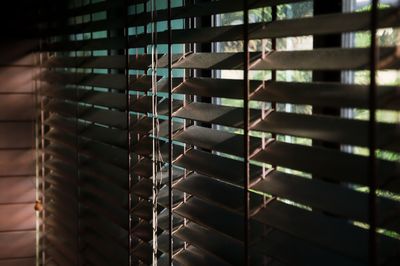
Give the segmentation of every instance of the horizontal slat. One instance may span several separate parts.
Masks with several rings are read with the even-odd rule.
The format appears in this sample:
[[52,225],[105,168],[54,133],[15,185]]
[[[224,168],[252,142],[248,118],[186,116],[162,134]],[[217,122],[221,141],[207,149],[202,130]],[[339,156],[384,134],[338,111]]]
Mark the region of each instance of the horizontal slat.
[[107,88],[119,90],[126,90],[126,79],[124,75],[120,74],[97,74],[87,73],[65,72],[46,71],[39,76],[41,80],[49,83],[55,85],[66,85],[70,84],[75,85],[89,86]]
[[[170,195],[169,192],[169,186],[167,185],[160,189],[160,190],[158,194],[158,202],[157,200],[158,205],[166,209],[167,208],[169,208]],[[182,191],[175,190],[172,195],[172,205],[174,206],[177,204],[181,203],[184,199],[184,193],[180,192]]]
[[[153,128],[152,119],[151,117],[143,116],[138,119],[133,119],[131,116],[131,133],[133,134],[146,135],[152,133]],[[158,119],[159,124],[157,134],[158,137],[168,137],[169,129],[169,125],[167,120]],[[173,121],[173,132],[175,132],[183,128],[183,123],[175,121]]]
[[[316,179],[310,179],[276,171],[271,171],[268,175],[253,186],[252,189],[258,191],[296,202],[312,207],[314,211],[323,211],[337,215],[344,218],[368,223],[368,194],[359,192],[341,184],[326,182]],[[377,217],[377,222],[379,227],[390,229],[396,231],[400,231],[398,219],[395,214],[399,211],[399,203],[389,199],[378,197],[377,201],[377,205],[379,209],[379,214]]]
[[132,214],[146,221],[150,221],[152,218],[152,206],[150,202],[146,201],[140,201],[132,210]]
[[149,243],[142,243],[133,249],[132,253],[135,257],[139,259],[148,265],[150,265],[152,260],[152,248]]
[[89,230],[93,232],[93,233],[102,237],[116,248],[121,250],[126,253],[127,249],[125,245],[128,241],[128,235],[126,230],[110,222],[104,217],[98,214],[100,213],[95,213],[93,218],[87,219],[80,218],[81,223],[80,226],[81,230]]
[[107,219],[110,222],[112,222],[126,230],[128,229],[128,211],[125,209],[113,207],[113,205],[96,193],[88,190],[82,189],[81,194],[81,204],[85,205],[86,207],[91,209]]
[[193,223],[190,223],[175,232],[174,236],[179,238],[184,241],[193,245],[202,250],[202,254],[206,255],[208,251],[209,252],[217,256],[231,265],[242,265],[244,253],[244,246],[242,242],[233,239],[219,234],[203,227],[197,225]]
[[152,130],[153,126],[151,117],[143,116],[137,120],[133,121],[133,123],[131,123],[131,127],[130,129],[133,134],[138,134],[142,135],[147,134]]
[[[125,140],[127,138],[127,134],[122,130],[103,127],[95,125],[86,124],[79,124],[78,133],[79,131],[79,137],[82,137],[88,139],[106,143],[122,148],[126,147]],[[65,139],[65,143],[76,146],[78,139],[76,135],[70,135],[68,139]],[[49,138],[57,139],[57,135],[60,135],[55,130],[53,130],[45,135]],[[56,134],[51,135],[52,132]],[[60,137],[63,138],[62,134]]]
[[[169,254],[169,243],[170,239],[168,233],[164,233],[159,236],[158,237],[158,250],[164,253],[165,254]],[[182,249],[184,246],[184,242],[174,236],[173,237],[173,251],[174,253],[180,249]],[[156,262],[159,263],[159,262],[160,261]]]
[[138,196],[145,199],[149,199],[152,195],[153,189],[153,184],[151,180],[147,179],[141,179],[138,183],[133,186],[133,193]]
[[[198,121],[212,124],[216,124],[239,128],[243,127],[243,122],[244,112],[241,108],[237,108],[219,105],[216,105],[198,102],[193,102],[181,108],[174,113],[173,116],[176,117]],[[251,110],[250,114],[251,122],[255,121],[260,117],[260,112],[256,112],[255,110]]]
[[[144,137],[137,143],[132,146],[131,150],[132,152],[145,157],[150,158],[157,161],[158,162],[166,162],[168,161],[169,153],[169,143],[168,143],[163,140],[156,140],[151,137]],[[183,154],[183,147],[179,146],[174,146],[173,149],[173,158],[174,158],[178,157],[182,152]],[[153,141],[156,148],[157,149],[155,149],[157,153],[155,157],[153,155]]]
[[[182,94],[194,95],[206,97],[217,97],[228,98],[243,99],[243,88],[244,82],[239,79],[219,79],[213,78],[195,77],[193,78],[187,78],[173,89],[173,93]],[[263,85],[263,81],[256,81],[252,80],[250,83],[250,91],[255,91],[259,87]]]
[[129,56],[129,65],[126,65],[126,56],[122,55],[95,56],[71,57],[55,57],[51,58],[46,62],[46,66],[50,68],[86,68],[121,69],[129,68],[142,70],[146,70],[151,67],[152,54],[145,54],[143,55],[133,55]]
[[244,220],[242,216],[214,206],[206,203],[196,198],[192,197],[184,203],[178,206],[173,212],[181,216],[190,220],[195,223],[217,231],[221,233],[234,238],[240,241],[243,239],[244,232],[239,228],[244,228],[243,225]]
[[[152,97],[150,96],[142,96],[137,100],[132,102],[130,109],[131,111],[143,113],[151,113],[153,112],[152,107]],[[157,107],[157,113],[160,115],[167,115],[168,113],[168,107],[169,103],[168,99],[159,97],[157,97],[158,104]],[[173,111],[177,110],[179,108],[183,105],[182,101],[178,100],[174,100],[173,103]]]
[[[368,157],[322,148],[299,145],[280,142],[275,141],[269,144],[262,150],[250,158],[257,161],[310,173],[314,174],[322,178],[327,178],[334,181],[345,182],[368,185]],[[377,160],[378,187],[398,192],[400,183],[398,170],[400,169],[398,162],[393,162],[381,160]]]
[[[174,140],[188,144],[194,146],[213,151],[217,151],[241,157],[244,155],[243,149],[244,145],[244,140],[243,135],[236,134],[225,131],[208,128],[197,126],[190,126],[183,131],[179,132],[174,136]],[[261,140],[262,139],[251,137],[250,146],[249,145],[250,154],[260,147],[262,143]]]
[[[124,27],[124,21],[118,18],[117,19],[111,18],[113,19],[104,19],[93,21],[81,23],[74,24],[70,24],[62,23],[65,21],[58,21],[58,23],[54,25],[46,25],[47,27],[41,31],[42,36],[61,35],[73,34],[84,33],[94,32],[98,31],[115,30],[120,29]],[[114,10],[110,10],[106,10],[109,12]],[[75,18],[78,15],[74,15]],[[61,16],[64,14],[60,14]]]
[[[369,86],[363,85],[337,83],[321,82],[306,83],[294,82],[285,82],[267,81],[264,86],[261,85],[257,91],[250,96],[250,100],[298,104],[307,104],[315,106],[346,107],[363,108],[368,109],[368,94]],[[400,104],[397,96],[400,92],[399,87],[391,86],[378,86],[377,91],[377,109],[390,109],[399,110]]]
[[127,135],[125,131],[117,129],[114,129],[103,127],[92,125],[88,125],[86,126],[82,125],[79,134],[83,137],[106,143],[123,148],[126,147]]
[[48,51],[83,51],[94,50],[117,49],[123,49],[125,46],[125,38],[103,38],[101,39],[85,40],[79,41],[75,41],[57,42],[48,44],[48,43],[44,44],[42,49]]
[[121,55],[111,55],[109,56],[97,56],[75,57],[54,57],[50,58],[47,62],[45,62],[46,67],[53,68],[112,68],[125,68],[125,56]]
[[109,163],[103,162],[89,157],[87,158],[82,158],[81,161],[80,169],[82,172],[91,173],[99,177],[99,178],[103,178],[108,180],[116,184],[122,188],[126,190],[126,178],[128,178],[128,172],[126,168],[121,168]]
[[[49,233],[49,234],[46,238],[46,242],[50,244],[46,248],[46,252],[51,256],[49,256],[54,262],[63,266],[66,266],[71,264],[75,264],[77,261],[77,257],[73,252],[73,251],[70,246],[69,246],[62,242],[58,241],[56,237]],[[55,235],[58,232],[54,232]]]
[[[190,170],[198,172],[198,173],[217,178],[229,183],[241,186],[245,185],[244,184],[244,164],[240,161],[222,157],[215,154],[210,153],[198,150],[190,150],[183,155],[174,162],[175,165]],[[252,165],[250,168],[250,179],[252,180],[260,176],[262,172],[262,168]]]
[[147,241],[151,241],[152,237],[153,230],[152,225],[146,222],[142,222],[132,228],[132,235],[147,242]]
[[257,242],[255,242],[251,249],[251,253],[270,256],[277,259],[283,263],[283,265],[316,266],[322,265],[333,266],[339,265],[354,266],[358,266],[365,265],[365,263],[358,261],[353,258],[346,257],[340,254],[335,253],[322,247],[317,246],[303,241],[297,238],[277,230],[270,230],[267,236],[259,238]]
[[[80,156],[84,158],[90,157],[101,160],[105,163],[110,163],[114,165],[122,168],[126,167],[128,162],[127,151],[123,148],[121,148],[104,143],[99,142],[86,139],[78,138],[74,135],[66,134],[62,126],[60,127],[57,125],[56,129],[53,129],[45,135],[45,138],[56,145],[62,145],[62,147],[55,150],[49,147],[46,148],[45,152],[63,157],[64,159],[69,160],[76,158],[78,155],[76,152],[77,147],[79,147]],[[55,124],[52,121],[51,124],[54,127]],[[65,149],[73,150],[68,152],[69,151]]]
[[125,149],[98,142],[92,141],[80,141],[80,151],[84,154],[90,155],[92,157],[100,159],[105,162],[110,163],[121,168],[127,167],[128,163],[128,155]]
[[[166,231],[170,230],[169,229],[169,216],[168,209],[166,208],[159,213],[157,220],[158,220],[158,227],[163,230]],[[173,228],[176,228],[182,224],[183,219],[178,216],[174,216],[173,219]]]
[[[230,185],[212,178],[194,173],[183,179],[174,185],[173,188],[194,196],[206,202],[213,204],[217,206],[240,214],[244,211],[243,196],[243,189],[236,186]],[[255,208],[259,207],[262,203],[262,197],[256,194],[251,194],[250,200],[250,204],[251,208]]]
[[[63,100],[68,100],[83,103],[118,109],[122,110],[126,109],[126,94],[117,93],[103,92],[91,90],[73,89],[49,88],[43,90],[42,93],[47,96],[57,99],[55,102],[60,102]],[[79,107],[74,109],[75,112],[79,111]],[[84,109],[86,106],[78,106]]]
[[[295,136],[345,144],[360,146],[368,146],[368,137],[366,133],[368,130],[368,121],[364,121],[352,119],[347,119],[329,116],[315,115],[308,115],[280,112],[272,112],[250,128],[253,130]],[[400,151],[399,132],[398,127],[394,124],[380,123],[376,123],[377,135],[377,147],[383,149],[396,151]]]
[[[123,7],[124,5],[123,1],[118,0],[110,2],[105,1],[101,1],[94,3],[82,3],[82,5],[76,4],[78,5],[68,6],[60,5],[56,3],[47,3],[46,7],[48,8],[42,10],[43,12],[39,18],[41,20],[54,22],[57,26],[57,22],[65,22],[65,20],[71,17],[86,15],[91,13],[95,13],[107,10],[112,10]],[[56,10],[58,12],[53,12]]]
[[173,258],[174,262],[174,264],[181,265],[199,265],[220,266],[227,266],[232,264],[227,263],[222,260],[221,260],[216,257],[209,254],[205,254],[202,250],[199,249],[194,246],[189,246],[188,248],[179,253]]
[[[250,112],[250,125],[252,130],[314,139],[358,146],[368,146],[368,141],[367,136],[368,122],[359,120],[347,119],[337,117],[317,115],[309,115],[280,112],[270,112],[263,120],[259,119],[261,116],[261,111],[257,111],[253,109]],[[239,108],[195,102],[188,105],[175,112],[173,116],[202,122],[239,128],[243,128],[243,110]],[[398,140],[399,133],[398,128],[395,124],[381,123],[377,123],[377,145],[380,149],[398,151],[400,147]]]
[[[171,18],[174,19],[205,16],[233,12],[242,10],[244,1],[240,0],[233,2],[229,0],[222,0],[209,3],[196,2],[195,4],[190,4],[183,6],[176,7],[171,9]],[[272,0],[267,2],[263,1],[255,0],[249,0],[248,4],[250,8],[266,7],[299,2],[304,2],[304,0]],[[150,18],[148,13],[142,13],[140,14],[135,14],[129,18],[129,25],[141,25],[146,24],[150,22]],[[158,10],[155,20],[156,21],[168,20],[168,9]]]
[[[95,125],[85,123],[75,124],[74,126],[74,122],[70,120],[61,120],[53,119],[55,120],[49,121],[53,127],[56,123],[58,130],[52,130],[46,134],[47,138],[56,140],[58,139],[62,141],[66,144],[76,146],[78,142],[78,137],[87,139],[82,141],[85,143],[90,140],[93,140],[106,143],[124,148],[127,147],[124,140],[128,137],[124,130],[116,129],[109,128]],[[59,131],[66,128],[71,129],[70,134],[64,136]],[[79,135],[75,135],[77,131]],[[75,127],[78,126],[78,128]]]
[[93,230],[87,229],[85,233],[82,238],[83,241],[88,244],[96,250],[101,256],[116,264],[117,265],[123,265],[128,263],[129,252],[123,247],[119,245],[115,245],[102,235],[97,234]]
[[80,176],[81,184],[80,182],[80,187],[94,192],[103,197],[103,199],[107,201],[115,207],[113,208],[126,208],[128,205],[128,193],[126,189],[120,187],[111,180],[104,178],[100,178],[94,174],[86,173],[81,173]]
[[[368,248],[368,230],[363,229],[354,226],[345,221],[338,220],[334,218],[288,205],[275,200],[269,203],[254,216],[254,219],[296,236],[320,245],[337,252],[363,261],[367,260]],[[381,246],[380,255],[382,259],[386,258],[394,253],[398,244],[398,240],[393,239],[383,236],[379,236]],[[293,224],[293,217],[295,217],[297,223]]]
[[[296,82],[282,82],[269,80],[264,82],[262,81],[250,80],[250,89],[251,93],[250,100],[272,102],[299,104],[318,106],[343,107],[368,108],[368,92],[369,86],[363,85],[323,82],[304,83]],[[193,95],[208,97],[218,97],[239,99],[243,99],[243,81],[236,79],[191,78],[188,78],[174,88],[173,93]],[[396,96],[400,93],[400,88],[393,86],[379,86],[377,90],[377,101],[378,109],[393,109],[398,110],[400,106]]]
[[[290,19],[280,20],[263,23],[253,23],[249,24],[249,39],[260,39],[290,37],[312,35],[321,35],[348,32],[363,31],[368,30],[370,26],[370,12],[358,12],[356,13],[344,13],[331,14],[295,19]],[[243,25],[235,25],[233,26],[205,27],[193,29],[172,30],[172,39],[174,43],[200,43],[213,42],[234,41],[243,40]],[[399,14],[395,8],[380,11],[378,28],[392,27],[396,27],[400,25]],[[151,34],[144,34],[135,38],[131,42],[131,47],[141,47],[151,42]],[[168,32],[165,31],[158,34],[157,39],[157,43],[168,43]],[[335,27],[331,26],[335,23]]]
[[124,244],[128,242],[128,231],[121,227],[113,223],[108,221],[105,217],[103,217],[97,212],[85,207],[81,214],[81,219],[83,227],[93,228],[97,232],[105,234],[111,241],[115,241],[118,245],[124,246]]
[[141,160],[140,160],[137,164],[133,166],[132,171],[135,175],[145,178],[149,178],[151,177],[153,173],[152,166],[152,161],[149,159],[145,158]]
[[[251,60],[249,69],[252,70],[364,70],[369,68],[369,48],[320,48],[322,49],[290,51],[272,51],[263,58],[261,53],[250,53]],[[173,63],[172,67],[178,69],[228,69],[232,70],[237,69],[243,69],[243,53],[192,53]],[[385,47],[379,49],[380,61],[377,68],[382,69],[397,69],[399,65],[398,59],[396,53],[396,47]],[[160,60],[160,67],[167,67],[166,62]]]

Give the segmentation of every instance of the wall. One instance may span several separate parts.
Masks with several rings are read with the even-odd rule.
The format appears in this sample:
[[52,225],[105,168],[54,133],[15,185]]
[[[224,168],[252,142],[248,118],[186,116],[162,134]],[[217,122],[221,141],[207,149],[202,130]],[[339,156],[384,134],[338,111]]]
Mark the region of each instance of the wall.
[[35,42],[27,40],[8,40],[0,40],[0,266],[7,266],[15,265],[22,266],[35,264],[36,221],[34,208],[35,194],[35,125],[34,121],[35,115],[34,76],[34,58],[31,52],[35,47]]

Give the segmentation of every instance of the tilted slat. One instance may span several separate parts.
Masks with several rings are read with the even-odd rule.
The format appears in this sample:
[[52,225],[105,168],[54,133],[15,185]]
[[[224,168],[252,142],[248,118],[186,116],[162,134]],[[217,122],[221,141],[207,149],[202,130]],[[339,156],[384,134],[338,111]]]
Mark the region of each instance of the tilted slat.
[[123,129],[125,129],[127,125],[127,118],[125,113],[118,111],[114,111],[97,108],[90,107],[86,106],[78,105],[69,102],[55,101],[53,100],[46,105],[45,109],[52,112],[55,112],[61,115],[69,117],[75,117],[77,116],[84,120],[85,120],[106,125]]
[[[175,133],[174,140],[209,150],[222,152],[240,157],[243,157],[244,154],[243,149],[244,144],[243,143],[244,140],[243,135],[236,134],[225,131],[202,127],[196,126],[191,126],[176,134]],[[257,138],[251,138],[250,147],[250,153],[256,150],[262,144],[261,139]]]
[[[295,136],[345,144],[360,146],[368,146],[368,138],[366,133],[368,128],[368,121],[352,119],[346,119],[332,116],[314,115],[307,115],[282,112],[272,112],[250,128],[253,130]],[[399,132],[398,128],[395,124],[381,123],[376,123],[377,133],[377,147],[383,149],[396,151],[400,151]]]
[[[233,12],[237,11],[241,11],[243,6],[243,0],[238,0],[234,2],[228,0],[227,0],[209,2],[205,3],[200,2],[193,4],[188,4],[184,6],[175,7],[171,9],[171,18],[173,19],[206,16],[225,13]],[[300,2],[304,2],[304,0],[272,0],[267,2],[263,1],[255,0],[249,0],[248,3],[250,8],[255,8],[273,6]],[[130,17],[129,21],[129,25],[142,25],[150,22],[153,18],[149,18],[149,15],[146,13],[141,13]],[[168,19],[168,9],[159,10],[155,19],[155,21],[160,21]]]
[[132,213],[133,215],[142,219],[146,221],[150,221],[152,218],[152,207],[150,202],[146,201],[141,201],[133,208]]
[[112,129],[110,128],[93,125],[87,124],[89,125],[80,125],[79,131],[79,135],[86,138],[93,139],[98,141],[103,142],[120,147],[126,147],[126,145],[127,135],[125,131],[117,129]]
[[126,179],[128,175],[128,172],[126,168],[122,168],[106,162],[98,160],[94,160],[93,158],[89,157],[81,158],[82,163],[79,169],[83,172],[91,173],[96,175],[100,178],[104,178],[109,180],[123,188],[126,189]]
[[117,49],[123,49],[125,45],[125,38],[106,38],[89,40],[75,41],[68,41],[62,42],[48,43],[44,44],[42,49],[49,51],[77,51],[77,50],[81,51],[94,50]]
[[151,195],[152,197],[153,188],[153,184],[151,180],[147,179],[141,179],[138,183],[133,186],[133,193],[138,196],[145,199],[150,199]]
[[146,242],[151,240],[153,231],[152,225],[146,222],[142,222],[132,228],[132,235],[133,235],[141,239]]
[[[132,102],[130,109],[131,111],[143,113],[152,113],[152,97],[150,96],[143,96],[137,100]],[[167,115],[168,113],[168,99],[164,99],[160,97],[157,97],[158,104],[157,107],[157,113],[161,115]],[[182,101],[176,99],[173,103],[173,110],[176,110],[182,106]]]
[[[250,53],[250,70],[364,70],[369,68],[369,48],[320,48],[322,49],[291,51],[272,51],[263,58],[261,53]],[[225,69],[238,70],[243,69],[243,53],[192,53],[173,63],[172,67],[178,69]],[[382,69],[397,69],[399,66],[398,56],[396,54],[397,47],[385,47],[379,49],[380,61],[377,68]],[[160,67],[167,67],[166,62],[160,62]]]
[[243,224],[244,220],[242,216],[226,210],[219,208],[193,197],[184,203],[178,206],[173,212],[181,216],[190,220],[195,223],[217,231],[221,233],[234,238],[240,241],[243,239],[244,230],[238,230],[238,228],[243,228]]
[[152,260],[152,248],[149,243],[140,243],[138,246],[133,249],[132,253],[134,256],[135,257],[139,259],[148,265],[150,265]]
[[205,254],[204,251],[200,250],[194,246],[191,246],[174,256],[174,264],[181,265],[199,265],[220,266],[227,266],[232,264],[230,264],[225,262],[210,254]]
[[188,225],[181,228],[175,232],[174,236],[193,245],[202,250],[203,254],[208,252],[213,254],[232,265],[242,265],[244,253],[244,246],[242,242],[233,239],[219,234],[215,232],[205,228],[197,225],[193,223],[188,224]]
[[[265,148],[254,155],[250,159],[257,161],[280,166],[314,174],[322,178],[326,178],[335,181],[368,185],[368,157],[352,154],[324,148],[315,147],[279,142],[275,141],[267,144]],[[398,177],[400,168],[398,163],[382,160],[377,160],[377,172],[379,176],[378,187],[383,187],[389,190],[398,192],[400,182]]]
[[[243,109],[219,105],[215,105],[206,103],[197,102],[193,102],[181,108],[172,114],[176,117],[198,121],[212,124],[216,124],[233,127],[237,127],[239,128],[243,127]],[[250,114],[250,118],[252,122],[256,121],[260,117],[260,112],[256,112],[255,110],[251,110]]]
[[124,229],[113,223],[111,223],[105,219],[99,219],[98,214],[92,210],[85,208],[85,209],[81,217],[83,224],[83,226],[87,226],[89,227],[92,225],[97,232],[103,232],[110,238],[111,238],[121,246],[128,241],[128,232]]
[[111,56],[97,56],[75,57],[55,57],[51,58],[46,62],[46,66],[50,68],[58,68],[56,67],[63,68],[109,68],[120,69],[125,68],[125,57],[122,55],[115,55]]
[[[347,84],[340,83],[318,82],[309,83],[291,82],[267,81],[264,86],[260,85],[258,90],[251,95],[250,100],[298,104],[307,104],[315,106],[346,107],[363,108],[368,109],[368,92],[369,86],[365,85]],[[378,109],[390,109],[399,110],[400,104],[397,95],[400,95],[400,89],[396,86],[378,86],[377,91],[377,105]]]
[[[244,170],[244,166],[243,162],[237,160],[226,158],[210,153],[198,150],[190,150],[183,155],[174,162],[175,165],[190,170],[198,172],[198,173],[217,178],[229,183],[241,186],[243,186],[244,182],[243,177]],[[261,167],[255,166],[254,165],[250,167],[250,179],[252,180],[261,175],[262,171]]]
[[[183,81],[173,88],[173,93],[182,94],[203,96],[206,97],[217,97],[230,98],[241,99],[243,96],[243,81],[238,79],[220,79],[212,78],[195,77],[191,78],[188,78]],[[258,87],[262,85],[262,81],[250,81],[250,90],[255,91]]]
[[38,77],[43,81],[57,85],[77,85],[98,87],[114,89],[119,90],[126,90],[126,80],[124,75],[118,74],[96,74],[86,73],[68,72],[64,72],[46,71]]
[[272,230],[269,228],[268,234],[258,239],[251,248],[251,252],[257,254],[270,256],[279,260],[285,265],[315,266],[324,265],[334,266],[338,265],[357,266],[365,265],[365,263],[349,257],[342,255],[312,244],[277,230]]
[[[276,171],[272,171],[264,178],[251,187],[252,189],[258,191],[282,198],[288,199],[301,204],[312,207],[314,211],[323,211],[349,219],[368,223],[368,194],[357,191],[344,184],[333,183],[315,179],[310,179]],[[398,220],[400,216],[395,216],[400,207],[398,202],[385,198],[377,198],[377,205],[380,211],[377,217],[377,222],[379,227],[390,229],[396,231],[400,231]]]
[[[342,221],[332,217],[302,209],[275,200],[269,203],[256,214],[253,218],[261,222],[298,237],[325,247],[339,253],[347,256],[356,258],[362,261],[366,261],[368,252],[368,231],[350,224],[346,221]],[[396,251],[396,240],[385,236],[378,236],[381,245],[380,256],[383,259],[393,255]],[[293,223],[293,217],[296,217],[296,224]]]
[[[358,146],[368,146],[367,134],[362,134],[367,131],[368,125],[367,121],[320,115],[309,115],[272,111],[261,121],[261,112],[251,108],[250,113],[250,129],[258,131],[301,137]],[[192,103],[180,109],[174,113],[174,116],[197,121],[239,128],[243,128],[243,112],[242,108],[224,106],[197,102],[198,103]],[[383,149],[397,151],[400,149],[400,144],[398,140],[399,130],[395,124],[383,123],[377,123],[377,147]]]
[[118,265],[125,265],[128,261],[128,256],[129,252],[122,246],[116,245],[111,242],[107,238],[103,236],[98,234],[90,229],[86,229],[86,233],[83,236],[83,241],[95,249],[102,257],[106,258],[109,262],[113,262]]
[[[251,23],[249,26],[249,39],[258,39],[277,38],[312,35],[322,35],[347,32],[364,31],[369,29],[370,23],[370,12],[358,12],[356,13],[342,13],[321,15],[303,18],[279,20],[262,23]],[[243,40],[243,25],[232,25],[234,26],[204,27],[192,29],[172,30],[172,40],[176,43],[201,43]],[[379,15],[379,23],[378,28],[392,27],[396,27],[400,25],[399,12],[394,8],[382,10]],[[136,47],[144,46],[147,43],[151,43],[151,34],[144,34],[133,39],[131,46]],[[168,32],[160,32],[157,37],[157,43],[168,43]],[[335,23],[335,27],[331,26]]]
[[[239,187],[231,185],[213,178],[212,178],[194,173],[176,183],[173,187],[176,190],[181,191],[194,196],[204,201],[220,207],[240,214],[244,211],[243,196],[243,189]],[[261,206],[263,198],[260,195],[252,194],[250,198],[250,205],[254,208]]]
[[141,159],[137,164],[132,167],[132,173],[133,173],[138,176],[145,178],[149,178],[152,176],[153,172],[152,166],[152,162],[150,159],[144,158],[145,159]]

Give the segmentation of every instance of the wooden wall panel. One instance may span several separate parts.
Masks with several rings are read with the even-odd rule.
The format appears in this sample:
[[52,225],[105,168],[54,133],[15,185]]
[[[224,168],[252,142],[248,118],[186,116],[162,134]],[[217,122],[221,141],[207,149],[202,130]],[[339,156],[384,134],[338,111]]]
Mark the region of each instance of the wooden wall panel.
[[30,177],[0,177],[0,204],[5,204],[10,202],[10,199],[14,203],[20,203],[33,202],[35,199],[35,177],[34,176]]
[[35,247],[36,231],[22,231],[20,232],[8,232],[0,233],[0,259],[22,258],[33,257],[35,256]]
[[20,66],[15,66],[11,67],[0,67],[0,92],[18,93],[25,92],[32,92],[32,79],[34,78],[35,74],[30,67]]
[[18,258],[14,259],[0,260],[0,265],[3,266],[31,266],[35,265],[36,259],[36,258],[32,257],[34,258]]
[[33,94],[2,94],[0,97],[0,120],[6,121],[25,120],[30,120],[30,121],[34,120],[35,114],[34,110],[35,108],[35,98]]
[[0,131],[0,149],[19,148],[34,148],[34,122],[11,122],[9,123],[5,122],[1,124]]
[[20,175],[30,176],[35,175],[35,151],[32,149],[26,149],[22,150],[0,150],[0,176],[6,176],[4,177],[13,176],[22,176]]
[[29,230],[35,230],[35,214],[34,209],[32,203],[27,203],[23,204],[12,204],[0,205],[0,231],[8,231]]
[[35,194],[35,143],[34,124],[36,113],[35,94],[35,84],[33,78],[35,77],[34,56],[32,52],[35,48],[35,42],[27,41],[3,40],[0,44],[0,266],[35,266],[36,224],[36,214],[34,210]]

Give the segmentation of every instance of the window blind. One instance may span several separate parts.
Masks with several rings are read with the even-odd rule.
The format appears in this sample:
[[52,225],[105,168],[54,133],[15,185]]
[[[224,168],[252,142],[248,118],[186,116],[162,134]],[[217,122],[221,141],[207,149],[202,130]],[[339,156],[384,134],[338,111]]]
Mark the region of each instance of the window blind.
[[82,1],[63,6],[47,3],[43,8],[40,85],[42,128],[42,172],[45,219],[43,246],[46,260],[58,264],[121,265],[395,265],[399,257],[399,119],[398,46],[399,7],[391,2],[274,0],[212,1],[191,0],[161,1]]

